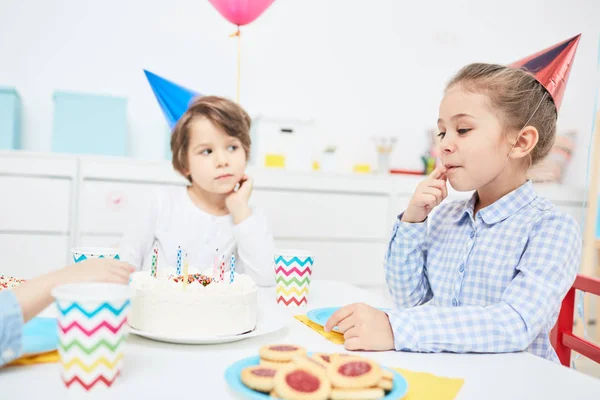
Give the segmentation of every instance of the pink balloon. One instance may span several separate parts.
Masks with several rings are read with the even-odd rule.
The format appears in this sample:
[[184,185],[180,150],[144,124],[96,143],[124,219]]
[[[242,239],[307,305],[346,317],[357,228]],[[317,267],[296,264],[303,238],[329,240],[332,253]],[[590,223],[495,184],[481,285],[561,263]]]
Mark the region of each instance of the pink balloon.
[[252,22],[260,16],[275,0],[209,0],[212,5],[217,9],[222,16],[232,23],[241,26],[246,25]]

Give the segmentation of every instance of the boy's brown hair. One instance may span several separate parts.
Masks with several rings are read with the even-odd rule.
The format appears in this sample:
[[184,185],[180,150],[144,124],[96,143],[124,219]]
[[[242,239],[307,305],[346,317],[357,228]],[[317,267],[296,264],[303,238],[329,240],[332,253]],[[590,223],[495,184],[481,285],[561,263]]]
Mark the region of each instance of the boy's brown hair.
[[216,96],[202,96],[195,99],[190,105],[187,110],[178,121],[172,133],[170,145],[172,153],[172,166],[192,183],[192,177],[185,173],[188,169],[189,126],[194,119],[200,117],[204,117],[210,121],[216,126],[224,130],[227,135],[239,139],[248,159],[250,152],[251,141],[250,137],[251,119],[244,109],[234,102],[225,98]]

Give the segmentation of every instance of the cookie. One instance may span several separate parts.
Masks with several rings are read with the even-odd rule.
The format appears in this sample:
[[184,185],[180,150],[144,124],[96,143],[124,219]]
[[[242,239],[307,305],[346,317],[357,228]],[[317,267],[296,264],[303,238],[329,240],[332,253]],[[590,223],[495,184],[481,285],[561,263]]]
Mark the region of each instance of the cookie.
[[341,389],[335,388],[331,390],[330,399],[335,400],[370,400],[381,399],[385,397],[384,389],[378,388],[352,389]]
[[387,392],[392,390],[393,386],[393,381],[389,379],[383,378],[383,380],[382,378],[377,386]]
[[334,387],[339,388],[368,388],[378,385],[382,378],[382,373],[381,368],[378,363],[362,357],[353,356],[351,357],[340,357],[334,360],[327,368],[327,375]]
[[266,393],[269,393],[274,388],[274,377],[277,371],[275,368],[268,367],[259,365],[260,366],[253,366],[243,369],[240,377],[242,382],[248,387],[254,390]]
[[384,379],[393,380],[394,375],[393,374],[390,370],[383,368],[382,369],[382,376]]
[[327,365],[331,363],[331,355],[324,353],[313,353],[313,355],[311,357],[315,360],[324,365]]
[[270,397],[275,399],[279,399],[282,397],[276,392],[277,391],[273,389],[269,394]]
[[302,347],[294,345],[284,344],[277,344],[273,345],[268,345],[264,346],[259,349],[259,354],[261,358],[270,361],[275,361],[290,362],[295,357],[302,355],[306,355],[306,350]]
[[261,358],[259,362],[261,366],[269,367],[277,369],[281,368],[281,367],[289,365],[292,361],[278,361],[266,360],[262,358]]
[[310,367],[291,364],[289,367],[279,369],[275,377],[275,391],[284,399],[309,400],[324,400],[328,399],[331,389],[331,385],[325,373],[325,371],[318,367]]
[[324,370],[327,366],[325,362],[319,361],[320,360],[313,357],[310,357],[306,355],[301,355],[303,356],[298,356],[294,358],[292,362],[296,364],[297,365],[305,365],[309,367],[315,367],[320,368]]

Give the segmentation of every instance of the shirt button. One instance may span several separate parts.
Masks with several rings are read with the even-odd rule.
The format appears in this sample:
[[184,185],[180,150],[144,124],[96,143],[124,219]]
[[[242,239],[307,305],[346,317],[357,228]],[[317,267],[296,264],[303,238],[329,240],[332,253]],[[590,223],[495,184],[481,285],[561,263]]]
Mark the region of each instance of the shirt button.
[[457,299],[453,299],[452,303],[454,307],[455,306],[458,306],[458,301]]
[[474,238],[476,234],[474,231],[470,233],[470,238]]
[[462,274],[463,273],[465,269],[465,265],[463,264],[461,264],[459,270]]

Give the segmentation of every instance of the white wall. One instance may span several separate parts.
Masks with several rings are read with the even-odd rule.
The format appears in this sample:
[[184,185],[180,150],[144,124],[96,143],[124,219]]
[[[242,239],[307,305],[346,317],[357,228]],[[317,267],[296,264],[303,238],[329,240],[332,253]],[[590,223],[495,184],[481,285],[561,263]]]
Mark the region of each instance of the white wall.
[[[424,129],[434,125],[444,84],[460,66],[475,61],[507,63],[579,33],[584,33],[562,107],[559,126],[579,129],[576,157],[568,175],[573,183],[582,187],[591,127],[600,19],[600,1],[584,0],[516,0],[492,1],[470,0],[408,2],[393,0],[277,0],[263,16],[243,30],[242,103],[254,116],[258,113],[277,116],[314,117],[320,134],[347,144],[342,152],[355,161],[375,161],[369,138],[373,135],[399,135],[402,143],[394,155],[394,165],[419,168],[418,158],[426,143]],[[24,104],[24,146],[35,151],[51,149],[52,90],[67,90],[118,95],[128,97],[133,156],[147,158],[163,158],[166,125],[143,74],[144,68],[201,92],[235,97],[236,41],[227,36],[235,30],[207,1],[197,0],[1,0],[0,5],[0,84],[17,86]]]

